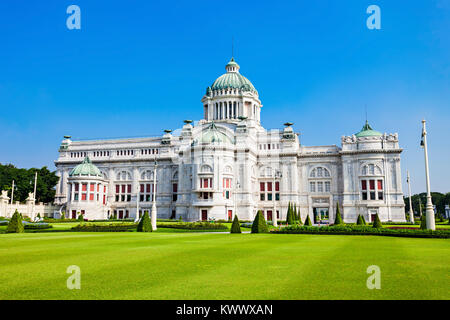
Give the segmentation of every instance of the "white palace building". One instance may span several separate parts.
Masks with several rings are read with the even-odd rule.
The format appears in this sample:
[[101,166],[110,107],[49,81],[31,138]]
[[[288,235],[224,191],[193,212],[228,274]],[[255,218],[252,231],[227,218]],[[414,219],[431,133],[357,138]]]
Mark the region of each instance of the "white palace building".
[[73,141],[66,135],[59,149],[59,157],[55,162],[60,179],[56,191],[55,203],[68,218],[75,218],[80,214],[90,220],[115,216],[120,219],[132,219],[146,211],[151,213],[152,201],[156,195],[157,218],[181,218],[185,221],[232,219],[236,214],[240,220],[253,220],[258,210],[262,210],[267,220],[272,220],[275,214],[280,221],[286,219],[288,203],[297,204],[303,221],[308,214],[313,222],[334,221],[337,203],[339,204],[345,222],[355,222],[360,213],[370,222],[378,212],[381,221],[405,221],[405,217],[401,178],[400,155],[402,150],[399,146],[397,134],[383,134],[372,129],[367,122],[357,134],[341,137],[341,146],[305,146],[300,143],[299,135],[292,130],[292,123],[286,123],[284,130],[267,130],[260,125],[262,104],[258,92],[249,80],[240,74],[239,65],[232,59],[226,66],[226,72],[214,81],[201,100],[205,118],[195,123],[187,119],[182,128],[175,131],[166,130],[164,135],[156,137],[87,141]]

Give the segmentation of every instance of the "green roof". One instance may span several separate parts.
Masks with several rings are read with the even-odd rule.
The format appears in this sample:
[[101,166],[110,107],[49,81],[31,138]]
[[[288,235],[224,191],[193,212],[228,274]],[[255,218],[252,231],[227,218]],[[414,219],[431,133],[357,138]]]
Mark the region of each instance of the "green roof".
[[98,168],[90,161],[89,157],[85,157],[85,158],[82,163],[78,165],[73,169],[71,171],[69,174],[70,177],[75,176],[84,176],[99,177],[103,177],[103,176]]
[[207,90],[207,94],[211,90],[218,90],[230,88],[235,89],[240,89],[244,91],[251,91],[255,92],[257,91],[251,82],[237,71],[232,71],[228,68],[235,65],[239,70],[239,65],[235,62],[233,57],[226,66],[227,72],[215,80],[213,84]]
[[194,142],[196,143],[198,142],[201,144],[215,144],[228,143],[232,144],[233,140],[226,135],[227,134],[220,132],[213,121],[210,126],[204,131],[203,131],[199,140]]
[[356,133],[356,137],[363,137],[378,136],[382,136],[382,133],[379,132],[372,129],[367,120],[360,132]]

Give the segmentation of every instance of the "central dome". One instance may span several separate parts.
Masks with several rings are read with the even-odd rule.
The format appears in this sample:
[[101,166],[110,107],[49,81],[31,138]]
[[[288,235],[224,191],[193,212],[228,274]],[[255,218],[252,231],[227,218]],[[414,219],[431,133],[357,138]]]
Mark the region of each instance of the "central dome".
[[69,174],[70,177],[78,176],[99,177],[103,177],[103,176],[98,168],[90,161],[89,157],[86,157],[81,164],[77,165]]
[[239,89],[243,91],[257,92],[257,91],[251,82],[245,77],[239,73],[240,66],[234,61],[234,58],[231,58],[230,62],[226,66],[227,73],[224,74],[215,80],[213,84],[209,88],[208,86],[207,92],[216,90],[229,89],[227,88],[234,89]]

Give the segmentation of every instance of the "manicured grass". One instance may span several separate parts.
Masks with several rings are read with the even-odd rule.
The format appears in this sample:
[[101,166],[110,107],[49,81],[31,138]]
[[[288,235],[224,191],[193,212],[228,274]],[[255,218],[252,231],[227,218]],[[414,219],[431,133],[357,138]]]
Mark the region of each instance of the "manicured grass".
[[[162,232],[148,233],[127,232],[115,233],[98,233],[54,232],[30,234],[0,234],[0,299],[450,299],[450,241],[443,239],[426,239],[365,236],[246,234],[167,233]],[[366,270],[369,265],[378,265],[381,270],[381,290],[369,290],[366,286],[367,275]],[[67,268],[71,265],[78,265],[81,269],[81,290],[66,289]]]

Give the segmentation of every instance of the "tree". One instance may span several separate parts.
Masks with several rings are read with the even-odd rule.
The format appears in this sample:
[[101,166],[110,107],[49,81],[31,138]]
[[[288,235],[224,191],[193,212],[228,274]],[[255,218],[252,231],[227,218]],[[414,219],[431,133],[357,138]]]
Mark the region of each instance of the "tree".
[[300,208],[298,208],[298,214],[297,212],[298,220],[299,224],[302,225],[302,221],[301,217]]
[[307,217],[306,217],[304,225],[307,226],[312,226],[312,223],[308,214]]
[[268,228],[263,214],[261,210],[259,210],[253,222],[252,227],[251,233],[266,233],[268,232]]
[[235,215],[231,228],[230,233],[241,233],[241,230],[239,221],[237,215]]
[[373,228],[382,228],[382,224],[379,218],[378,213],[377,213],[374,220],[373,224]]
[[24,227],[22,221],[22,216],[16,209],[7,227],[6,232],[9,233],[23,233],[24,231]]
[[77,219],[79,221],[84,221],[84,217],[82,213],[81,215],[80,212]]
[[334,225],[339,225],[344,224],[343,220],[341,216],[339,204],[339,202],[337,202],[336,207],[336,216],[335,220]]
[[139,232],[152,232],[152,228],[151,221],[147,210],[145,212],[138,225],[137,230]]

